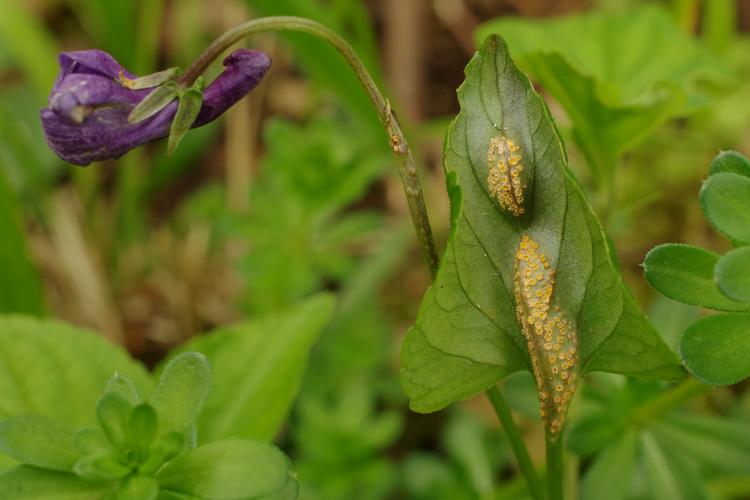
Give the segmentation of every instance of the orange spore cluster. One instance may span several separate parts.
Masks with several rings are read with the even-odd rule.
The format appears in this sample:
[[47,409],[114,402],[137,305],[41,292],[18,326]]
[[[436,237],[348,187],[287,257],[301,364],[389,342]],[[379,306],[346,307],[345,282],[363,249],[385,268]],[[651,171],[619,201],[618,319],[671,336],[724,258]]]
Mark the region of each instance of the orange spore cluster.
[[501,135],[491,139],[487,154],[488,168],[488,174],[487,181],[491,195],[495,197],[503,208],[510,211],[517,217],[524,213],[523,203],[524,199],[523,192],[524,187],[521,178],[524,167],[521,161],[521,156],[517,154],[520,148],[511,140]]
[[539,396],[542,420],[553,435],[560,431],[563,425],[568,405],[575,391],[578,367],[577,336],[575,330],[558,306],[550,306],[555,284],[555,271],[551,267],[545,255],[539,251],[539,244],[527,235],[524,234],[516,252],[514,284],[517,317],[525,337]]

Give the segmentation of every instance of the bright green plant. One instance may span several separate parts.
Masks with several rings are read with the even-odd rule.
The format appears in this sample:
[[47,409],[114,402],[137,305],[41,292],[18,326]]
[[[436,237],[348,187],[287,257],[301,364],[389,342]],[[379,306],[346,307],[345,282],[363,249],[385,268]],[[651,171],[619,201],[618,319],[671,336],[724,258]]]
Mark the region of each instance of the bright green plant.
[[703,248],[682,244],[665,244],[651,249],[644,262],[645,276],[651,285],[666,296],[684,303],[713,309],[724,312],[699,318],[689,325],[680,340],[680,354],[687,368],[698,378],[712,384],[732,384],[750,376],[750,277],[750,218],[750,162],[742,155],[733,151],[719,153],[709,167],[709,177],[701,189],[700,198],[705,217],[714,228],[733,243],[735,248],[722,256]]
[[236,439],[227,439],[196,447],[195,421],[210,391],[211,369],[207,359],[200,354],[188,352],[175,357],[165,368],[152,394],[145,399],[126,375],[117,373],[111,378],[96,405],[98,425],[76,428],[64,420],[36,415],[10,417],[0,423],[0,449],[22,464],[0,473],[0,494],[4,498],[37,498],[53,495],[57,498],[111,498],[141,500],[190,496],[204,498],[273,498],[294,496],[297,486],[286,457],[277,448],[262,442]]
[[[191,351],[175,355],[158,368],[159,378],[155,387],[142,366],[95,335],[60,323],[13,316],[0,318],[0,347],[6,355],[0,362],[4,397],[0,409],[0,464],[11,467],[0,472],[0,498],[36,498],[52,494],[69,495],[65,498],[178,498],[184,495],[206,498],[294,498],[298,489],[286,456],[267,442],[275,436],[284,421],[299,388],[309,349],[332,313],[332,299],[319,295],[273,316],[228,327],[199,338],[182,348]],[[32,363],[36,367],[31,377],[26,370]]]

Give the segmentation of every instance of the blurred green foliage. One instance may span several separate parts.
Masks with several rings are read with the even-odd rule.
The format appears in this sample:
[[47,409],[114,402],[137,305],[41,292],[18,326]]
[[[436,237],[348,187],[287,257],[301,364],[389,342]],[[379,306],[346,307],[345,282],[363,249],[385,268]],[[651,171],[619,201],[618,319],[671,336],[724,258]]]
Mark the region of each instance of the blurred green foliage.
[[[190,62],[219,31],[199,0],[161,1],[0,0],[0,233],[0,311],[76,316],[65,304],[66,289],[48,277],[59,270],[49,262],[50,197],[62,187],[74,189],[82,204],[81,229],[101,265],[118,312],[127,312],[130,294],[162,297],[152,311],[160,324],[162,309],[195,283],[160,287],[168,264],[181,263],[181,255],[160,245],[165,232],[182,243],[194,227],[209,227],[211,238],[206,260],[224,262],[242,285],[225,306],[251,318],[192,342],[207,349],[217,335],[236,338],[226,344],[249,353],[242,359],[276,359],[266,383],[250,387],[257,378],[216,374],[215,413],[238,387],[267,398],[268,419],[232,423],[233,431],[275,439],[293,458],[304,498],[519,499],[527,495],[502,435],[475,401],[427,419],[409,413],[397,377],[398,334],[416,309],[412,271],[419,266],[410,227],[387,201],[388,145],[369,101],[334,50],[303,34],[281,34],[274,55],[281,73],[300,71],[307,79],[301,113],[262,122],[262,149],[247,192],[249,211],[237,213],[227,209],[223,152],[226,120],[189,132],[174,156],[167,156],[162,142],[133,152],[118,161],[82,169],[63,164],[46,148],[37,116],[57,72],[57,51],[101,47],[138,73]],[[748,149],[747,131],[750,126],[748,38],[738,31],[733,1],[673,1],[671,13],[635,0],[627,13],[598,12],[550,21],[502,18],[481,27],[474,38],[500,26],[520,63],[563,109],[578,148],[571,148],[572,168],[582,174],[584,162],[597,171],[612,171],[611,180],[585,184],[600,211],[605,213],[628,280],[641,285],[638,262],[653,243],[678,240],[724,253],[728,245],[708,236],[695,196],[707,162],[722,148]],[[750,394],[744,385],[693,398],[677,410],[643,417],[643,408],[660,404],[664,386],[611,376],[590,377],[571,411],[570,455],[580,460],[579,498],[746,498],[750,493],[750,450],[743,425],[750,416]],[[75,421],[92,422],[91,405],[72,405],[81,394],[96,393],[80,387],[75,398],[62,383],[74,376],[86,387],[95,383],[90,372],[117,366],[148,385],[143,369],[104,343],[49,346],[40,330],[68,339],[69,326],[12,317],[0,322],[1,375],[0,416],[32,411],[68,412]],[[358,0],[245,0],[250,15],[305,15],[329,25],[352,43],[379,84],[386,80],[379,68],[382,27],[370,14],[379,10]],[[659,296],[651,304],[649,317],[670,346],[678,348],[681,334],[701,311]],[[533,380],[525,373],[504,381],[504,393],[531,439],[535,437],[538,408]],[[337,294],[336,310],[326,327],[320,310],[305,328],[293,328],[308,297],[322,290]],[[131,325],[128,347],[150,361],[178,341],[171,337],[162,346]],[[448,119],[419,124],[428,141],[440,142]],[[274,395],[282,371],[299,386]],[[245,373],[236,361],[220,361],[232,373]],[[202,317],[188,334],[214,325]],[[300,337],[305,341],[286,352],[288,339]],[[97,363],[80,364],[82,348]],[[24,404],[23,391],[41,394]],[[430,210],[436,212],[448,202],[439,199]],[[246,373],[257,374],[264,368],[253,364]],[[274,107],[260,104],[262,118]],[[638,298],[653,299],[641,286]],[[699,283],[716,288],[708,275]],[[692,35],[700,18],[700,36]]]

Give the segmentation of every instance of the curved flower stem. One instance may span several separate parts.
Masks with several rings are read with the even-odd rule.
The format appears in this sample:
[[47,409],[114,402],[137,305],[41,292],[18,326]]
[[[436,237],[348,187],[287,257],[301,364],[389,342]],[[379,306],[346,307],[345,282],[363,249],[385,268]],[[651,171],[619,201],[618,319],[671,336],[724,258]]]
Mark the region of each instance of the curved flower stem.
[[548,430],[545,435],[546,447],[546,455],[547,469],[546,474],[547,478],[548,500],[563,500],[563,479],[564,475],[563,458],[563,433],[562,430],[553,436]]
[[499,388],[496,384],[486,391],[487,395],[490,400],[499,420],[508,437],[517,460],[520,469],[528,485],[529,493],[534,500],[544,500],[545,496],[540,479],[530,457],[520,432],[513,419],[508,406],[503,397]]
[[283,30],[308,33],[324,39],[336,48],[346,60],[353,70],[376,108],[390,141],[391,149],[396,159],[398,169],[404,188],[413,224],[421,245],[422,255],[434,280],[437,271],[438,261],[431,229],[427,214],[421,185],[412,154],[388,101],[383,96],[367,70],[353,49],[344,39],[328,28],[312,20],[291,16],[275,16],[256,19],[240,25],[226,32],[213,42],[194,62],[177,81],[188,87],[229,47],[249,35],[261,32]]

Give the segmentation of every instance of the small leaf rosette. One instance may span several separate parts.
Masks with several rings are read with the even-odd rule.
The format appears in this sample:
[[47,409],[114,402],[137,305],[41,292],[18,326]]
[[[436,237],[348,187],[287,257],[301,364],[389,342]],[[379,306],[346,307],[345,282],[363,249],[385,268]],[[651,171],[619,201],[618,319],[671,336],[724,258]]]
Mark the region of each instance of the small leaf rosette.
[[[134,108],[155,90],[132,83],[150,79],[146,77],[140,79],[128,71],[111,56],[99,49],[63,53],[59,55],[60,72],[50,94],[47,107],[41,110],[40,117],[48,145],[62,160],[79,165],[87,165],[94,161],[118,158],[132,148],[167,136],[178,109],[178,101],[174,100],[146,119],[133,123],[127,120]],[[270,57],[262,52],[239,48],[222,61],[226,69],[203,90],[203,102],[191,126],[195,128],[214,120],[259,84],[271,65]]]

